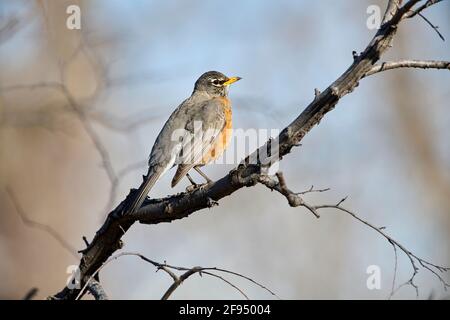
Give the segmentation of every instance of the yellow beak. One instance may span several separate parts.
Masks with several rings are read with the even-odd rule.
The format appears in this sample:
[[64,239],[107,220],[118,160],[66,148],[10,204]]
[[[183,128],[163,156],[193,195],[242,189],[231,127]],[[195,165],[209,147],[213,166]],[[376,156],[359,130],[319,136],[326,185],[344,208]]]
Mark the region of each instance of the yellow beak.
[[224,86],[228,86],[235,82],[236,82],[242,79],[241,77],[230,77],[227,81],[223,83]]

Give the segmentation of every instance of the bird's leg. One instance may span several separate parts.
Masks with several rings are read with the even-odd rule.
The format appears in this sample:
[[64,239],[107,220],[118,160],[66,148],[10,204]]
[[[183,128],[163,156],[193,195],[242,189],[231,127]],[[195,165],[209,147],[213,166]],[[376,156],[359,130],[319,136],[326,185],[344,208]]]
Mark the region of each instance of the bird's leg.
[[198,185],[192,178],[189,174],[190,173],[186,173],[186,176],[190,182],[193,186],[197,186]]
[[187,191],[190,191],[195,189],[198,188],[199,185],[195,182],[189,174],[190,173],[186,173],[186,177],[187,177],[191,184],[191,185],[186,188]]
[[192,178],[189,174],[188,172],[186,175],[186,176],[189,180],[191,184],[187,188],[186,186],[186,191],[188,192],[193,191],[200,188],[204,186],[206,184],[197,184]]
[[186,189],[188,192],[196,189],[201,188],[207,185],[213,181],[207,177],[196,165],[194,168],[206,181],[207,182],[203,184],[199,184],[195,183],[191,176],[187,172],[186,177],[188,178],[192,185],[188,186]]
[[198,166],[195,166],[194,168],[207,182],[207,184],[211,183],[213,181],[207,177],[200,169]]

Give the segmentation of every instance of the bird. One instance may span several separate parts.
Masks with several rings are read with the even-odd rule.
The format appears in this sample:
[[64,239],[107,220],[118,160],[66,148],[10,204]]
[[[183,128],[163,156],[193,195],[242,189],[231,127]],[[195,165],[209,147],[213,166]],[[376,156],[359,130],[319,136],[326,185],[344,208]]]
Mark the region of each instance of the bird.
[[172,187],[176,186],[183,177],[187,176],[191,183],[195,185],[188,172],[192,169],[196,170],[208,183],[212,181],[200,170],[200,168],[221,156],[230,143],[232,132],[232,109],[231,102],[228,96],[229,86],[237,81],[241,80],[241,77],[228,77],[217,71],[209,71],[204,73],[196,80],[192,94],[175,109],[166,122],[156,139],[148,159],[148,171],[129,208],[130,213],[134,212],[139,209],[150,191],[157,181],[170,169],[177,165],[176,172],[171,183]]

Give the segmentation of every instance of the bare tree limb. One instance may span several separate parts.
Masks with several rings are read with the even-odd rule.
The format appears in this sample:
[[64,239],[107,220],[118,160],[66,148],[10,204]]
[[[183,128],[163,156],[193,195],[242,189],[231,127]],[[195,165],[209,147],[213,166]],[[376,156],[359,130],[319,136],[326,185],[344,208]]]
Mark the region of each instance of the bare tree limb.
[[367,77],[380,72],[400,68],[410,68],[433,69],[445,69],[450,70],[450,61],[421,60],[402,60],[400,61],[394,61],[384,62],[380,64],[374,65],[363,77]]
[[[239,273],[215,267],[195,267],[189,268],[170,265],[166,263],[160,263],[152,260],[139,253],[129,252],[123,252],[111,257],[100,266],[93,274],[87,282],[81,289],[77,297],[75,298],[76,300],[81,298],[86,289],[89,289],[90,282],[94,281],[95,276],[109,263],[116,260],[121,257],[126,256],[135,256],[151,264],[157,268],[157,271],[162,270],[168,274],[172,278],[173,282],[163,295],[161,300],[167,300],[182,283],[191,276],[198,273],[200,275],[205,274],[220,279],[235,289],[247,299],[249,298],[241,289],[223,277],[214,273],[215,272],[227,273],[244,279],[249,281],[263,289],[272,295],[278,297],[275,293],[263,285],[248,277]],[[182,271],[184,272],[179,276],[171,270]]]

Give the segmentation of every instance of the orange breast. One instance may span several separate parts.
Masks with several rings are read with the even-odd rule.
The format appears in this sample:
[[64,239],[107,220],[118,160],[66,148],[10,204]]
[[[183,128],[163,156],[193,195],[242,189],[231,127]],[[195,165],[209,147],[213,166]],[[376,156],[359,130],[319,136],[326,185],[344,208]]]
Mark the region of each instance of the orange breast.
[[225,120],[225,124],[223,129],[215,142],[211,147],[211,149],[203,156],[202,163],[206,164],[220,157],[228,146],[231,140],[232,134],[232,111],[230,101],[226,98],[221,98],[223,100]]

